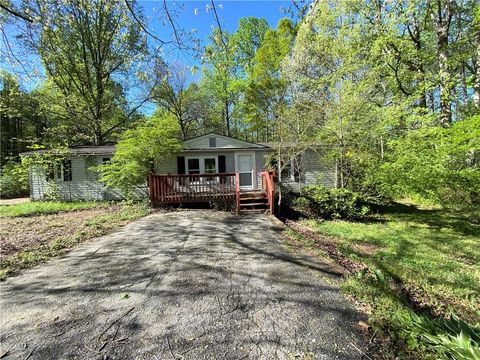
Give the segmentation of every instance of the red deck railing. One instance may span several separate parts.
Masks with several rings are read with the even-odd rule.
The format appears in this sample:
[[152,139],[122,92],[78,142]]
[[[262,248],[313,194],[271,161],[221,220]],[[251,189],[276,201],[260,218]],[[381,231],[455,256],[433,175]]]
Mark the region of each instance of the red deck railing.
[[262,188],[265,192],[267,196],[269,209],[270,213],[273,214],[274,212],[275,191],[275,187],[274,180],[275,172],[273,171],[264,171],[261,173],[262,183]]
[[227,198],[236,199],[238,204],[239,190],[237,177],[237,173],[217,173],[213,174],[197,174],[149,175],[148,184],[150,191],[150,199],[153,204],[191,202],[205,202],[214,199]]

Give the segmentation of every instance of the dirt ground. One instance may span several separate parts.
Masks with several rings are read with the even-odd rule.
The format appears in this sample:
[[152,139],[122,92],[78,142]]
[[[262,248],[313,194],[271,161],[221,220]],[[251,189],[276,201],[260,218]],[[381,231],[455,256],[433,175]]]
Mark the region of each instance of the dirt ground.
[[30,198],[26,197],[27,198],[22,198],[4,199],[0,199],[0,205],[14,205],[22,203],[29,202],[30,200]]
[[72,235],[81,230],[88,231],[83,224],[87,221],[94,219],[98,216],[108,214],[109,209],[92,209],[48,215],[35,216],[29,217],[6,217],[1,219],[0,234],[0,261],[9,256],[15,255],[21,251],[31,248],[35,246],[40,246],[51,242],[58,238]]
[[7,359],[248,359],[361,359],[366,343],[355,324],[364,319],[343,297],[334,283],[339,275],[330,266],[304,254],[286,250],[278,228],[264,215],[234,216],[225,213],[205,211],[187,211],[151,215],[130,224],[113,233],[88,242],[68,253],[1,283],[0,356],[8,351]]

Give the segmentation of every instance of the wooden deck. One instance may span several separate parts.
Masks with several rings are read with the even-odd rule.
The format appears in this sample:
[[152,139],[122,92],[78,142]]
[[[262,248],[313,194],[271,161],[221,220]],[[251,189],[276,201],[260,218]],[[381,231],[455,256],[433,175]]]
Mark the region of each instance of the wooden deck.
[[242,200],[247,193],[254,193],[263,197],[268,201],[267,206],[271,213],[273,213],[274,194],[273,173],[265,171],[262,174],[262,190],[256,191],[241,191],[239,184],[239,172],[231,173],[197,174],[191,174],[187,175],[183,174],[149,175],[148,182],[151,203],[155,205],[180,203],[209,202],[213,200],[222,200],[235,202],[237,212],[240,212]]

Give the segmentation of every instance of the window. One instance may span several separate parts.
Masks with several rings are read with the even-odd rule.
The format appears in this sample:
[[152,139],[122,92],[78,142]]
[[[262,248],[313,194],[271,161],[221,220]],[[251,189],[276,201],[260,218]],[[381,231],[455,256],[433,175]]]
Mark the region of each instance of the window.
[[216,147],[216,138],[212,137],[214,138],[209,138],[209,147]]
[[198,158],[189,158],[187,162],[187,173],[190,174],[200,174],[200,159]]
[[55,179],[55,168],[53,164],[49,164],[46,169],[46,179],[47,181],[51,181]]
[[193,158],[187,158],[185,164],[186,164],[185,169],[187,174],[213,174],[218,172],[217,164],[218,162],[216,156],[200,156]]
[[72,181],[72,165],[71,160],[63,160],[62,164],[63,180],[64,181]]
[[212,174],[217,172],[216,165],[216,158],[204,158],[204,173],[208,174]]

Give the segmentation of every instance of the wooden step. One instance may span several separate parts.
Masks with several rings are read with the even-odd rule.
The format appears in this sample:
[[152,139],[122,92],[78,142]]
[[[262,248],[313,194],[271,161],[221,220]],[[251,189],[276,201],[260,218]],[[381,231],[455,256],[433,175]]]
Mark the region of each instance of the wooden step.
[[264,193],[260,193],[252,194],[253,193],[243,194],[241,192],[240,197],[242,199],[258,199],[265,198],[268,196]]
[[256,208],[254,209],[241,209],[241,213],[263,213],[267,210],[266,209],[262,209]]
[[265,206],[269,205],[265,202],[258,202],[254,203],[240,203],[240,206],[243,207],[258,206],[263,205],[261,206]]
[[240,196],[240,200],[258,200],[267,199],[266,195],[264,196],[252,196],[244,197]]

